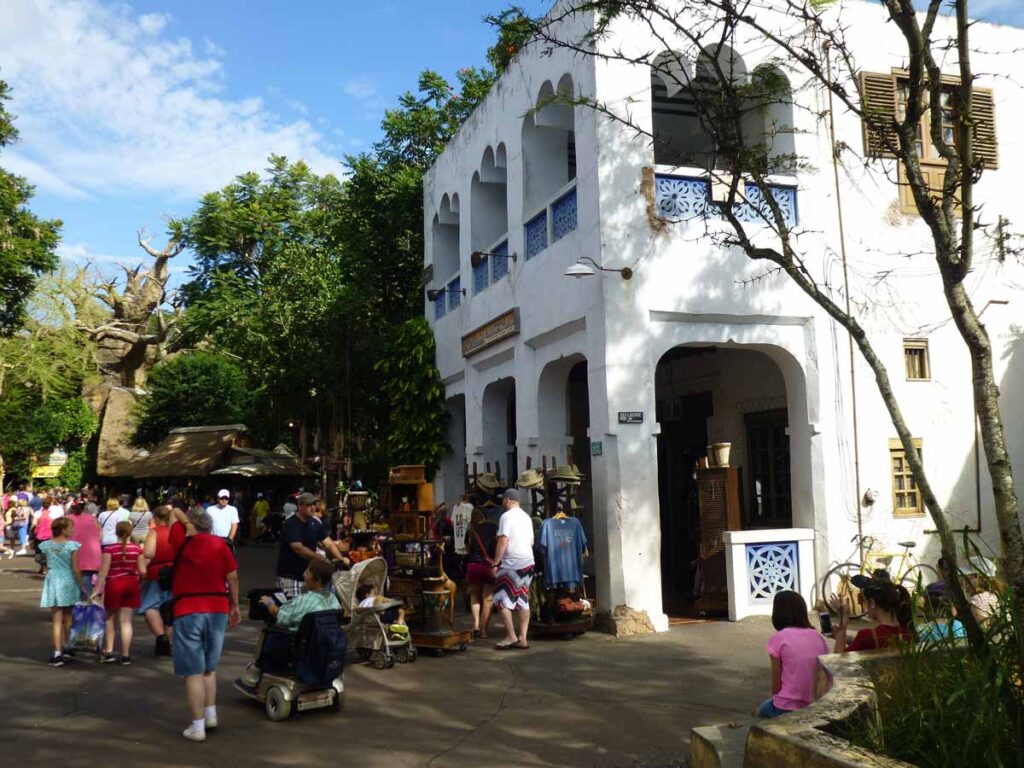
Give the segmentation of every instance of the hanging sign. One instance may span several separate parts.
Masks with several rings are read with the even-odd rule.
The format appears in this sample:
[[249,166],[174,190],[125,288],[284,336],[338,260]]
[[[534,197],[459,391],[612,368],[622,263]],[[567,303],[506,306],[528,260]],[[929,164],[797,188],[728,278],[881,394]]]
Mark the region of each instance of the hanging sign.
[[624,412],[618,412],[618,423],[623,424],[642,424],[644,420],[644,412],[640,411],[628,411]]
[[484,349],[519,333],[520,329],[519,313],[518,308],[513,308],[495,318],[462,337],[462,353],[464,357],[468,357]]

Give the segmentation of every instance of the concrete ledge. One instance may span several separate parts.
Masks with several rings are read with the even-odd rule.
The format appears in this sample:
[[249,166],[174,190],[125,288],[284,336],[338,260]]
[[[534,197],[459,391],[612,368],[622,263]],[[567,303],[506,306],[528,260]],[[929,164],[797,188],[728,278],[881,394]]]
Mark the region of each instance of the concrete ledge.
[[823,679],[831,677],[832,687],[825,695],[809,707],[775,719],[759,721],[751,727],[747,740],[743,765],[747,768],[772,768],[786,766],[799,766],[803,768],[913,768],[910,764],[872,753],[828,732],[836,724],[870,710],[875,702],[873,672],[894,664],[900,652],[894,650],[828,655],[820,658],[820,674]]
[[744,759],[745,745],[753,720],[742,723],[701,727],[692,729],[690,743],[691,753],[690,768],[742,768]]

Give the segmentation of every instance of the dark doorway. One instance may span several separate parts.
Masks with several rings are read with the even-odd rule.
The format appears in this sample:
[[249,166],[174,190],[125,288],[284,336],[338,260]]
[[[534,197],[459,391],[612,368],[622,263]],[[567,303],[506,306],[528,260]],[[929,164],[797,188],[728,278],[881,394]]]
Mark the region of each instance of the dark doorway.
[[581,508],[577,515],[580,519],[589,541],[593,541],[592,512],[592,496],[590,440],[588,434],[589,424],[589,391],[587,365],[586,360],[577,363],[570,369],[566,386],[568,425],[568,434],[572,437],[571,462],[576,465],[584,477],[579,489],[579,501]]
[[664,610],[671,615],[689,614],[692,610],[694,580],[699,541],[699,512],[694,476],[694,468],[698,458],[705,455],[708,441],[707,420],[713,413],[711,392],[701,392],[668,399],[658,403],[658,417],[661,427],[658,443],[659,494],[661,531],[661,567]]
[[516,397],[514,389],[509,396],[506,415],[507,451],[506,457],[507,465],[507,482],[513,485],[518,475],[517,436],[516,417]]
[[747,468],[748,502],[745,506],[744,528],[792,528],[792,505],[790,471],[790,453],[787,408],[746,414],[745,419],[748,457]]

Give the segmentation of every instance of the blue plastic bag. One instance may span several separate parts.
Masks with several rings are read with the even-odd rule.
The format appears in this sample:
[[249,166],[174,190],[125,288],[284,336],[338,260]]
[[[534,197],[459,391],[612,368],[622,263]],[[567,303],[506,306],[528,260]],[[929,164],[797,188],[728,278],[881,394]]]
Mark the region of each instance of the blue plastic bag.
[[92,602],[79,602],[73,606],[69,645],[75,649],[95,651],[100,647],[105,629],[105,610],[103,606]]

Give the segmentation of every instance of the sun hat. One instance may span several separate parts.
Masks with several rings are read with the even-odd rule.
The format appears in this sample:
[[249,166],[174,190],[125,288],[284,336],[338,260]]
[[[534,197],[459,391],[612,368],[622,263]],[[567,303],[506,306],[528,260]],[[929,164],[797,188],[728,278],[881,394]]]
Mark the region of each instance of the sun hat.
[[534,468],[528,468],[519,475],[516,484],[520,489],[532,489],[542,487],[544,483],[544,477]]
[[502,488],[494,473],[486,472],[478,475],[476,479],[476,485],[482,490],[490,492],[494,492]]
[[558,466],[551,476],[551,479],[564,483],[576,484],[579,483],[582,477],[573,466],[569,464]]

